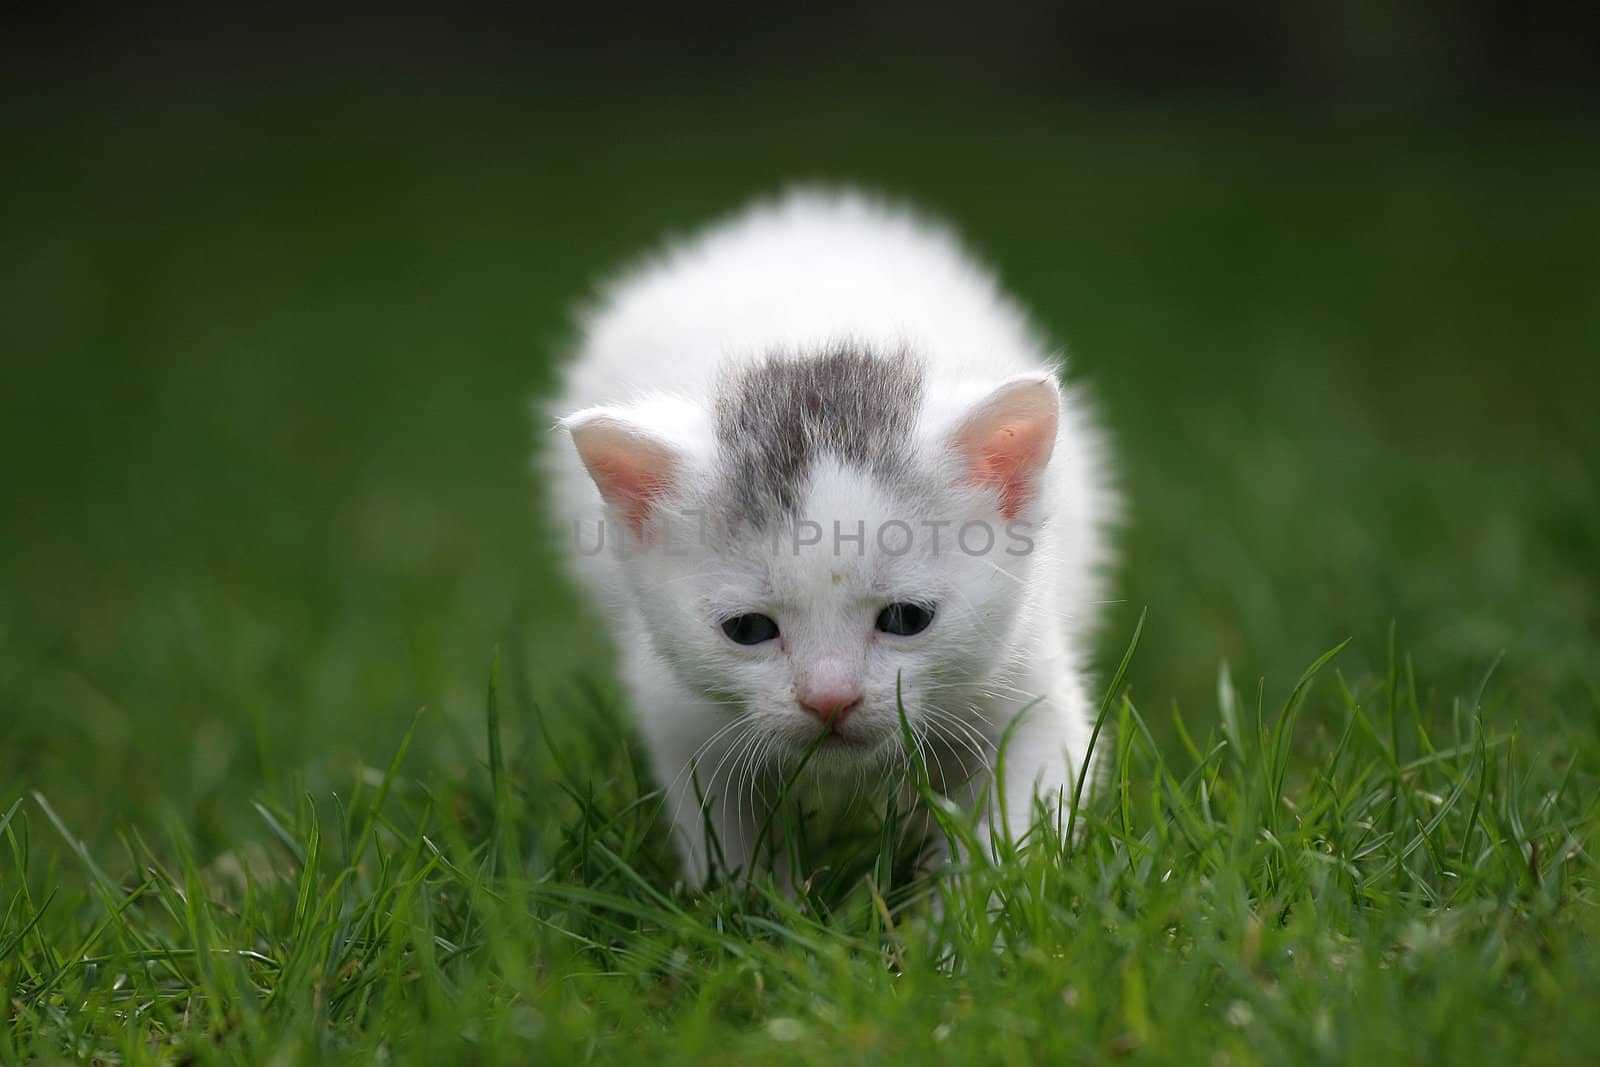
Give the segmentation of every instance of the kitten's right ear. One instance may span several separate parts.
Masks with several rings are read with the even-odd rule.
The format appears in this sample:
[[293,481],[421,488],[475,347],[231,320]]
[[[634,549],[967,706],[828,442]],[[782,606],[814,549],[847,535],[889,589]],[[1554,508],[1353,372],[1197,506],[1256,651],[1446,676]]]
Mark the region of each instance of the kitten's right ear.
[[637,536],[644,536],[644,524],[653,503],[673,486],[683,459],[678,449],[619,409],[598,407],[581,410],[562,420],[560,425],[569,432],[581,459],[603,498],[629,525]]

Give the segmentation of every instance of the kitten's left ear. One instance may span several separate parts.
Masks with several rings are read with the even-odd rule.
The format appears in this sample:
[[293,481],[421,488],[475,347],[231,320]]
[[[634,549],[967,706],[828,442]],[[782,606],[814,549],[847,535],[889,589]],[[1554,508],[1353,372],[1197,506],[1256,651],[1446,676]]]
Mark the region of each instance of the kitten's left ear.
[[678,448],[619,409],[590,407],[560,421],[570,434],[580,457],[604,499],[640,537],[644,536],[644,524],[655,501],[673,487],[683,460]]
[[961,460],[967,480],[999,490],[1001,512],[1007,520],[1014,519],[1035,495],[1037,478],[1050,459],[1055,444],[1060,406],[1060,391],[1052,374],[1030,374],[1005,381],[965,413],[950,435],[949,442]]

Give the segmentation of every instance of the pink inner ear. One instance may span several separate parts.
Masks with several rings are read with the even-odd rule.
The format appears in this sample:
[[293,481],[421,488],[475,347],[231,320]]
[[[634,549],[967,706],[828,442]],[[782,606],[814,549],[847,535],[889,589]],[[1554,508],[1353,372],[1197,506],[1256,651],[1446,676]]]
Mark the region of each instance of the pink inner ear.
[[969,476],[975,483],[998,488],[1000,511],[1008,521],[1016,518],[1032,497],[1035,479],[1053,451],[1058,413],[1056,393],[1047,382],[1006,388],[959,431],[956,441],[965,458]]
[[588,463],[588,469],[602,492],[603,497],[620,513],[637,535],[643,536],[643,527],[652,502],[667,490],[670,484],[665,471],[657,470],[632,462],[629,456],[612,454],[594,456]]
[[676,455],[669,446],[646,435],[602,424],[574,429],[573,437],[585,466],[604,499],[616,510],[637,536],[645,537],[645,523],[654,502],[670,489],[677,462]]
[[1038,423],[1023,422],[1003,425],[993,429],[985,441],[971,443],[969,454],[969,471],[974,481],[997,487],[1000,492],[1000,510],[1007,520],[1014,519],[1031,496],[1033,476],[1043,460],[1045,436]]

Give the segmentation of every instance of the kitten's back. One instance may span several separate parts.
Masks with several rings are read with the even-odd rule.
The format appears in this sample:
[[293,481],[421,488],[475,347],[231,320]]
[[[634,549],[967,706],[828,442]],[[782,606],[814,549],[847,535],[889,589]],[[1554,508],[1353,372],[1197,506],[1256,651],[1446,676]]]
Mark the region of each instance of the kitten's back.
[[1014,305],[1001,295],[991,274],[964,251],[948,231],[901,208],[854,193],[801,189],[760,205],[683,243],[672,245],[603,287],[582,319],[584,338],[561,401],[564,411],[661,391],[705,398],[729,363],[757,360],[776,351],[805,353],[852,341],[883,351],[909,347],[925,364],[932,379],[983,377],[1041,369],[1045,352]]

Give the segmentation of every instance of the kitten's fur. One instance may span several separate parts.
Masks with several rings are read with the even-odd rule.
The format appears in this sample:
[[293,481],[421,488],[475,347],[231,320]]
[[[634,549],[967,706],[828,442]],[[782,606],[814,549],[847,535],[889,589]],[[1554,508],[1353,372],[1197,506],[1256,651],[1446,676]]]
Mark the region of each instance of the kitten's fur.
[[[1081,662],[1106,556],[1104,529],[1114,510],[1100,436],[1028,320],[946,230],[901,209],[851,193],[799,191],[746,211],[662,252],[609,284],[581,318],[581,341],[556,407],[563,438],[548,449],[554,505],[579,581],[609,608],[624,677],[691,878],[702,883],[714,866],[702,828],[709,817],[729,871],[747,871],[776,781],[830,725],[833,731],[803,771],[813,795],[842,799],[905,764],[896,689],[936,785],[993,821],[999,808],[985,804],[997,742],[1021,713],[1006,752],[1005,808],[1015,839],[1027,829],[1036,795],[1051,803],[1068,796],[1085,756],[1092,714]],[[874,622],[890,602],[933,607],[933,623],[913,637],[879,631]],[[720,624],[748,612],[771,617],[780,636],[753,646],[735,643]],[[859,695],[861,703],[841,717],[834,708]]]

